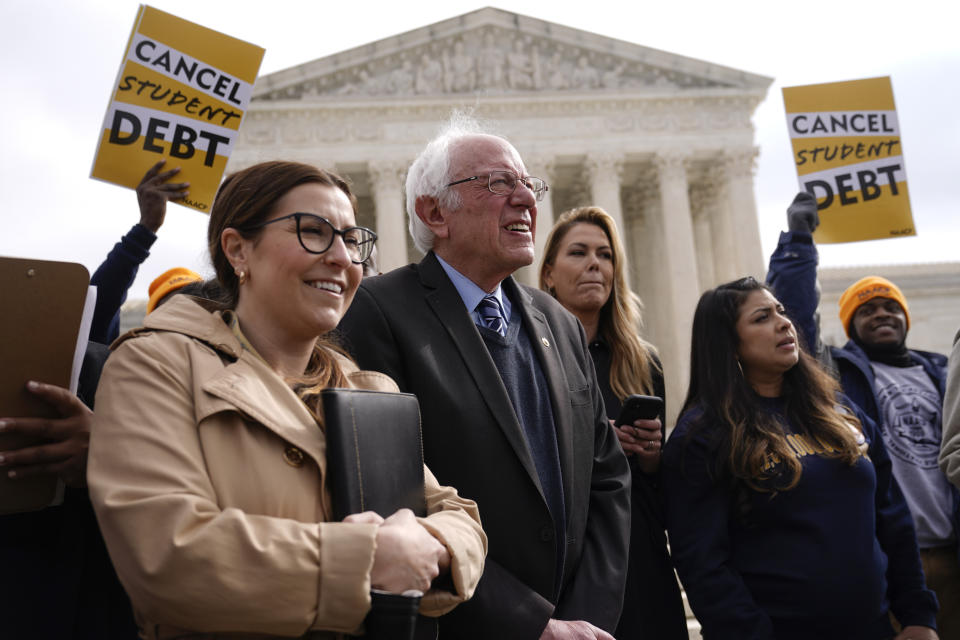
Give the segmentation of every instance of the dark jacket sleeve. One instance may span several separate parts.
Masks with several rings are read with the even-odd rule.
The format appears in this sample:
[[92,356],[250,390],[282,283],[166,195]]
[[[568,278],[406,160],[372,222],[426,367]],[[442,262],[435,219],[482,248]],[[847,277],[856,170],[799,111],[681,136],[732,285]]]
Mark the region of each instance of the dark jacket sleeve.
[[393,333],[393,329],[383,310],[370,292],[361,285],[357,290],[353,301],[337,328],[335,337],[354,359],[360,368],[379,371],[391,377],[402,391],[409,388],[399,347]]
[[817,355],[821,351],[817,313],[819,298],[816,284],[818,264],[818,253],[811,234],[804,232],[781,232],[777,248],[771,256],[766,281],[773,290],[777,298],[784,306],[788,315],[795,325],[809,353]]
[[888,596],[892,612],[902,626],[918,625],[936,628],[937,599],[934,593],[926,587],[920,559],[913,520],[903,495],[892,473],[892,464],[876,425],[863,411],[854,406],[869,444],[868,452],[877,476],[876,506],[877,520],[877,538],[888,560],[887,574]]
[[103,367],[110,351],[108,346],[93,341],[89,341],[83,358],[78,383],[77,397],[90,409],[94,409],[94,399]]
[[[575,576],[565,586],[554,617],[567,620],[585,620],[611,633],[615,630],[620,617],[628,565],[631,512],[631,477],[630,468],[614,430],[608,421],[599,388],[593,379],[594,429],[594,453],[586,528],[586,539]],[[592,378],[594,374],[584,337],[584,359]]]
[[874,375],[867,356],[855,342],[850,339],[843,348],[830,347],[829,351],[832,355],[840,381],[843,395],[859,408],[871,419],[874,424],[879,424],[880,416],[874,389]]
[[662,463],[666,521],[674,563],[692,609],[702,626],[706,638],[736,638],[740,640],[773,640],[772,621],[756,603],[739,573],[729,563],[733,550],[729,529],[731,521],[732,489],[725,479],[717,477],[716,468],[718,449],[705,432],[709,427],[696,429],[692,437],[686,437],[694,418],[690,412],[681,417],[664,450]]
[[[529,640],[539,638],[555,611],[552,603],[518,579],[513,573],[488,556],[485,562],[483,575],[471,599],[459,605],[440,620],[440,638],[449,636],[467,640]],[[454,635],[448,632],[454,628]]]
[[89,338],[94,341],[108,345],[119,336],[119,311],[136,276],[139,267],[149,255],[149,250],[158,236],[142,225],[136,224],[114,247],[92,276],[90,284],[97,287],[97,296]]

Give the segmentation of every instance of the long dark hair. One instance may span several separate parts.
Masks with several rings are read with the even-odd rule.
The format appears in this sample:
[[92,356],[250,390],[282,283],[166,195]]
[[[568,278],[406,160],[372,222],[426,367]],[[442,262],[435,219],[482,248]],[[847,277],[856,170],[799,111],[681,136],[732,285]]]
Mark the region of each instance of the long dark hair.
[[[787,490],[799,483],[803,467],[787,440],[783,427],[774,415],[763,409],[757,396],[741,371],[738,361],[739,338],[736,327],[742,305],[751,292],[770,289],[750,276],[705,292],[700,298],[693,320],[691,355],[691,381],[682,412],[699,408],[703,417],[693,425],[692,430],[718,424],[724,460],[719,461],[733,477],[760,491]],[[792,426],[821,444],[826,456],[838,458],[852,465],[861,456],[855,429],[862,429],[854,414],[837,407],[838,383],[801,347],[798,363],[784,374],[782,392],[786,415]]]
[[[298,185],[315,183],[341,190],[349,198],[355,217],[357,213],[357,201],[346,181],[332,172],[301,163],[280,161],[271,161],[254,165],[228,176],[220,186],[210,213],[208,229],[208,249],[222,292],[221,307],[234,310],[238,301],[240,285],[233,267],[222,249],[221,236],[225,229],[234,228],[246,239],[256,239],[263,231],[256,226],[268,219],[278,201]],[[347,382],[333,352],[347,357],[346,352],[326,336],[319,338],[305,375],[286,380],[316,416],[320,416],[319,391],[326,387],[346,386]]]

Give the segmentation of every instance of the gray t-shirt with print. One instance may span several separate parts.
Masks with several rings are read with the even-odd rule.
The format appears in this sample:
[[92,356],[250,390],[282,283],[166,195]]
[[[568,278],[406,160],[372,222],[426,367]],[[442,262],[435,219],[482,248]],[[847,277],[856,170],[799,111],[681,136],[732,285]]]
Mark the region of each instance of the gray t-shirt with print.
[[876,375],[876,392],[883,440],[891,459],[894,476],[903,492],[916,525],[919,548],[943,547],[955,540],[952,518],[952,496],[949,483],[937,464],[942,428],[942,408],[938,391],[922,366],[896,367],[873,361],[871,365]]

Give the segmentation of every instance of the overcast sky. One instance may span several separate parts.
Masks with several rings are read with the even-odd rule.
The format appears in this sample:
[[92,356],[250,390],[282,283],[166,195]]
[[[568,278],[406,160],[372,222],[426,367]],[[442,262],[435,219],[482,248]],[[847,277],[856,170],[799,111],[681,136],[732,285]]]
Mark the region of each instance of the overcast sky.
[[[797,189],[781,95],[781,87],[890,75],[894,87],[917,237],[820,247],[823,266],[960,260],[960,226],[957,215],[958,177],[960,41],[941,1],[827,1],[785,2],[757,1],[695,2],[682,0],[635,3],[594,0],[590,2],[534,2],[514,1],[500,8],[584,30],[774,78],[774,82],[754,117],[760,154],[755,182],[764,252],[769,254],[785,221],[784,210]],[[99,130],[139,3],[129,0],[5,2],[0,10],[0,54],[5,98],[0,113],[3,149],[0,194],[5,225],[0,233],[0,254],[82,262],[92,273],[115,242],[138,220],[135,192],[88,178]],[[156,0],[152,6],[266,48],[261,74],[276,71],[486,6],[471,2],[271,1]],[[172,204],[160,236],[131,293],[131,298],[145,298],[149,281],[171,266],[188,266],[206,275],[212,274],[205,252],[206,215]]]

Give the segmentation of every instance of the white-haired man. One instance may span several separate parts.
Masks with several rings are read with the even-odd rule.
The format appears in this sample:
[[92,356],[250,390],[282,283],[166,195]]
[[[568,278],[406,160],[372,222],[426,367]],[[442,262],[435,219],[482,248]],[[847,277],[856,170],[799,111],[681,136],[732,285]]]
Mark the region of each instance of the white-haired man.
[[438,477],[478,503],[490,546],[484,574],[473,598],[440,621],[440,637],[498,639],[574,638],[609,639],[620,615],[627,563],[630,477],[627,462],[606,417],[582,327],[551,296],[516,284],[509,274],[533,261],[537,201],[548,188],[541,179],[528,176],[518,152],[503,138],[451,126],[420,153],[407,174],[407,202],[411,234],[426,256],[421,262],[363,282],[341,327],[347,345],[361,366],[390,374],[403,390],[417,394],[421,404],[425,461]]

